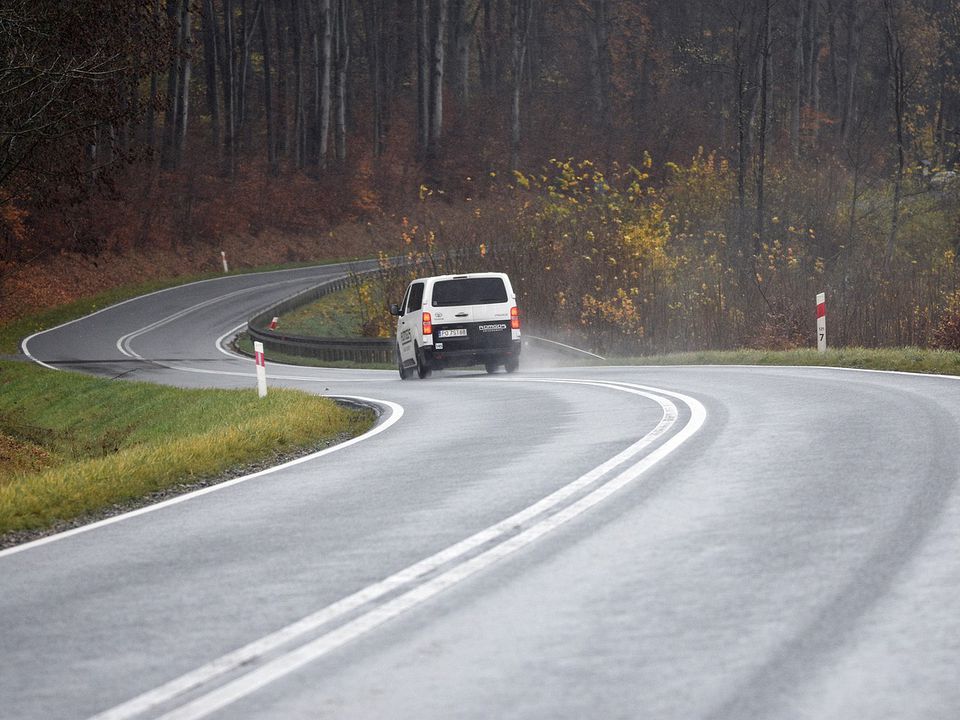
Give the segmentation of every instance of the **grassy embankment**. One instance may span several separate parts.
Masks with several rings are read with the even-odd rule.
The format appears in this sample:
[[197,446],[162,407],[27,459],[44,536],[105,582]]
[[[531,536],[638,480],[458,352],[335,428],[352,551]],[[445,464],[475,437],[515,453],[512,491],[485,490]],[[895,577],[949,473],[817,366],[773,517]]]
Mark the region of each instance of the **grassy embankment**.
[[[822,354],[812,348],[783,351],[744,349],[728,351],[705,351],[634,357],[610,357],[606,364],[655,365],[687,365],[704,364],[727,365],[788,365],[840,367],[960,375],[960,353],[916,348],[881,349],[849,348],[831,349]],[[280,323],[284,331],[294,334],[305,335],[350,337],[358,335],[363,322],[354,291],[346,290],[321,298],[317,301],[281,317]],[[324,364],[300,358],[288,357],[282,361],[297,364]]]
[[372,413],[342,408],[329,400],[296,391],[274,389],[261,401],[253,390],[183,390],[144,383],[118,382],[63,372],[53,372],[23,363],[5,362],[0,363],[0,533],[49,527],[55,523],[87,515],[181,484],[213,477],[233,468],[306,447],[314,447],[366,431],[373,421]]
[[[355,291],[348,289],[320,297],[316,301],[284,315],[280,319],[279,325],[285,333],[304,336],[336,338],[360,337],[362,333],[363,318],[356,296]],[[395,364],[373,363],[362,364],[346,361],[326,361],[271,351],[268,356],[268,362],[284,363],[309,366],[376,369],[395,369]],[[244,332],[237,338],[236,348],[247,355],[253,355],[253,342]]]
[[727,351],[704,351],[641,357],[617,358],[608,358],[608,364],[653,365],[740,365],[819,366],[899,371],[921,373],[960,375],[960,353],[956,352],[915,348],[898,348],[872,349],[855,347],[831,349],[821,354],[815,349],[802,349],[782,351],[769,351],[750,349]]
[[[373,422],[372,413],[344,409],[326,399],[291,391],[273,390],[263,402],[251,391],[180,390],[139,383],[113,382],[11,362],[0,362],[0,535],[11,531],[36,530],[104,511],[117,504],[133,501],[180,484],[210,479],[230,469],[325,444],[365,431]],[[122,287],[0,325],[0,354],[15,354],[23,337],[142,294],[218,275],[208,275]],[[282,269],[278,266],[254,270]]]

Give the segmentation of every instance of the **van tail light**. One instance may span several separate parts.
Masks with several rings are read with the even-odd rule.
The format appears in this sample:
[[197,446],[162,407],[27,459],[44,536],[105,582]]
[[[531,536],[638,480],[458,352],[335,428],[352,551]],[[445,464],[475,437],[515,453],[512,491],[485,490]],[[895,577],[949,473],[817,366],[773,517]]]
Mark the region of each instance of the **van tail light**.
[[511,328],[515,330],[520,329],[520,322],[519,311],[517,307],[512,307],[510,312],[511,320]]
[[428,312],[422,312],[422,335],[432,335],[432,315]]

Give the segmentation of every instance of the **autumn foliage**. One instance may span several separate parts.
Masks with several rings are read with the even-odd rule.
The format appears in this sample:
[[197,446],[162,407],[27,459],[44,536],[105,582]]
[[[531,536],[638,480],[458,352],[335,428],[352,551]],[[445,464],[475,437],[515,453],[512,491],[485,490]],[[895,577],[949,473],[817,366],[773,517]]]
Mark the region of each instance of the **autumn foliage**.
[[[841,0],[693,2],[480,0],[102,0],[11,0],[0,15],[0,319],[136,279],[216,272],[224,249],[235,267],[375,254],[407,256],[425,269],[496,267],[514,275],[530,323],[605,350],[652,351],[745,345],[788,348],[812,343],[811,308],[816,292],[829,294],[831,343],[891,345],[943,343],[960,277],[960,184],[955,173],[960,165],[960,11],[947,0]],[[383,304],[396,297],[406,276],[386,267],[377,282],[359,287],[370,334],[388,333]]]

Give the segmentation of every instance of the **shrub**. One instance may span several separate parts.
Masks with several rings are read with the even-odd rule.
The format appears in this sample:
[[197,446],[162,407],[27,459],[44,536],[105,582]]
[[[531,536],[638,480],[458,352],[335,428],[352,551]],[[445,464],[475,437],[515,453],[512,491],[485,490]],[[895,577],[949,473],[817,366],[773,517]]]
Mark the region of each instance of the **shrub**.
[[944,350],[960,351],[960,291],[955,291],[947,296],[947,302],[932,337],[932,345],[936,348]]

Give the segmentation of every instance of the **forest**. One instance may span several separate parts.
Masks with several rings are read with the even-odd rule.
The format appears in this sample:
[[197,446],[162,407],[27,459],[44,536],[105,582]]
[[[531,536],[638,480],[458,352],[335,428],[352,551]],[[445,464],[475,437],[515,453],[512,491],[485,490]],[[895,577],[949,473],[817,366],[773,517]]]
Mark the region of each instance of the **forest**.
[[[603,350],[640,353],[735,347],[791,348],[813,344],[815,294],[827,293],[833,345],[960,347],[960,0],[173,0],[1,0],[0,17],[0,320],[84,287],[120,282],[132,258],[153,275],[215,270],[221,248],[252,247],[246,261],[290,262],[371,253],[403,256],[434,271],[503,268],[513,276],[528,323]],[[386,333],[381,314],[404,277],[386,269],[362,294],[371,307],[370,333]],[[82,282],[62,268],[86,267],[91,278]],[[60,295],[27,292],[37,287],[59,288]]]

